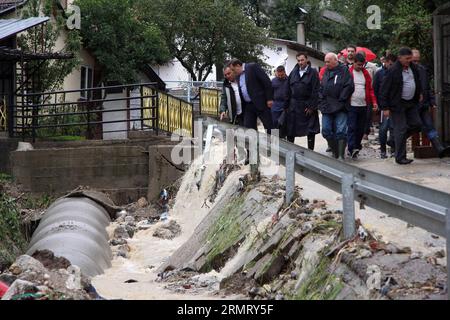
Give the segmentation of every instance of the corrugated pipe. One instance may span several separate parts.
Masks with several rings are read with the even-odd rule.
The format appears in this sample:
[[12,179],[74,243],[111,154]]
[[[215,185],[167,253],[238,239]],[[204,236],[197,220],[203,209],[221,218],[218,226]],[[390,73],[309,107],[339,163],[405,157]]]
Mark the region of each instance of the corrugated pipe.
[[76,198],[63,198],[58,200],[50,206],[42,219],[31,240],[27,254],[31,255],[39,250],[49,250],[59,257],[63,257],[70,261],[73,265],[77,265],[85,275],[91,277],[102,274],[106,268],[111,267],[112,254],[109,243],[109,239],[106,228],[111,222],[111,217],[107,210],[97,201],[92,200],[87,197],[80,197]]

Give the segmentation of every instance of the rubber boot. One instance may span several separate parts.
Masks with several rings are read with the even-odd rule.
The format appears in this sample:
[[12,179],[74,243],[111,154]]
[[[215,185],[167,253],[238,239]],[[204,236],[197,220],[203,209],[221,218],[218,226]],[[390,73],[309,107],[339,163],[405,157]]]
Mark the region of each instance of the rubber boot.
[[438,153],[440,159],[441,158],[450,157],[450,147],[444,147],[438,137],[436,137],[430,140],[433,146]]
[[334,158],[338,159],[338,145],[336,140],[332,139],[327,139],[329,148],[330,148]]
[[345,159],[345,152],[347,144],[347,140],[346,139],[342,139],[338,141],[338,159],[344,161]]
[[314,151],[315,147],[315,135],[308,135],[308,149]]

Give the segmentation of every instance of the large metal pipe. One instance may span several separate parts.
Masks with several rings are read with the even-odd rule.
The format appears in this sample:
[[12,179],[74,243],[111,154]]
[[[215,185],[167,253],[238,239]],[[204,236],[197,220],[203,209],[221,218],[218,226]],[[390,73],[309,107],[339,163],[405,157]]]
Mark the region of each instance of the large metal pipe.
[[109,244],[109,237],[105,228],[110,224],[111,220],[110,216],[104,207],[89,198],[83,197],[78,198],[63,198],[58,200],[50,206],[42,219],[31,240],[27,254],[31,255],[39,250],[51,250],[56,256],[63,257],[70,261],[73,265],[77,265],[86,276],[92,277],[103,273],[104,270],[111,267],[112,253]]

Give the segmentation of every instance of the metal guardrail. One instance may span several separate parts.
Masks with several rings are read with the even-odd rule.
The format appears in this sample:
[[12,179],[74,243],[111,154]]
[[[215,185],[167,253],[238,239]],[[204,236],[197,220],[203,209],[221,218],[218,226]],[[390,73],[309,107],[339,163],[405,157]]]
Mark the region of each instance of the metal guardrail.
[[[295,187],[295,172],[343,195],[343,226],[345,239],[351,239],[355,234],[355,202],[359,202],[362,207],[370,207],[447,239],[447,295],[450,284],[450,194],[388,176],[351,165],[317,153],[280,139],[279,147],[280,164],[287,167],[287,193]],[[227,129],[237,129],[238,127],[207,117],[204,122],[205,126],[213,125],[225,135]],[[259,148],[270,154],[270,137],[264,133],[259,133]],[[236,137],[245,138],[237,130]]]
[[200,104],[199,106],[200,114],[208,116],[219,117],[220,102],[221,96],[221,90],[217,89],[207,88],[201,87],[199,92],[200,96]]

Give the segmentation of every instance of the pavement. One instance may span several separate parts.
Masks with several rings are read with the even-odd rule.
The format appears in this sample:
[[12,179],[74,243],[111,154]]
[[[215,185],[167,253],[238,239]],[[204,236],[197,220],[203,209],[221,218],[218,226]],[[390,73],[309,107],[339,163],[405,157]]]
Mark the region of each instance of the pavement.
[[[345,161],[362,168],[415,183],[450,194],[450,158],[444,159],[416,159],[413,164],[406,166],[397,165],[393,158],[384,160],[380,158],[379,147],[376,143],[376,136],[371,136],[366,144],[367,148],[362,151],[360,159],[356,161],[349,159]],[[381,240],[395,245],[399,247],[409,247],[414,252],[421,253],[425,256],[433,255],[438,251],[446,248],[446,240],[417,227],[412,227],[400,220],[392,218],[381,212],[370,208],[360,210],[359,206],[356,206],[356,217],[361,220],[363,225]],[[325,200],[330,210],[342,210],[342,195],[297,174],[296,182],[303,190],[302,196],[309,199]],[[327,143],[321,135],[316,135],[316,152],[326,155]],[[306,138],[296,138],[296,144],[306,147],[307,143]],[[284,168],[280,168],[279,175],[285,177]],[[441,259],[440,264],[446,265],[445,259]],[[408,157],[413,158],[412,153]]]

